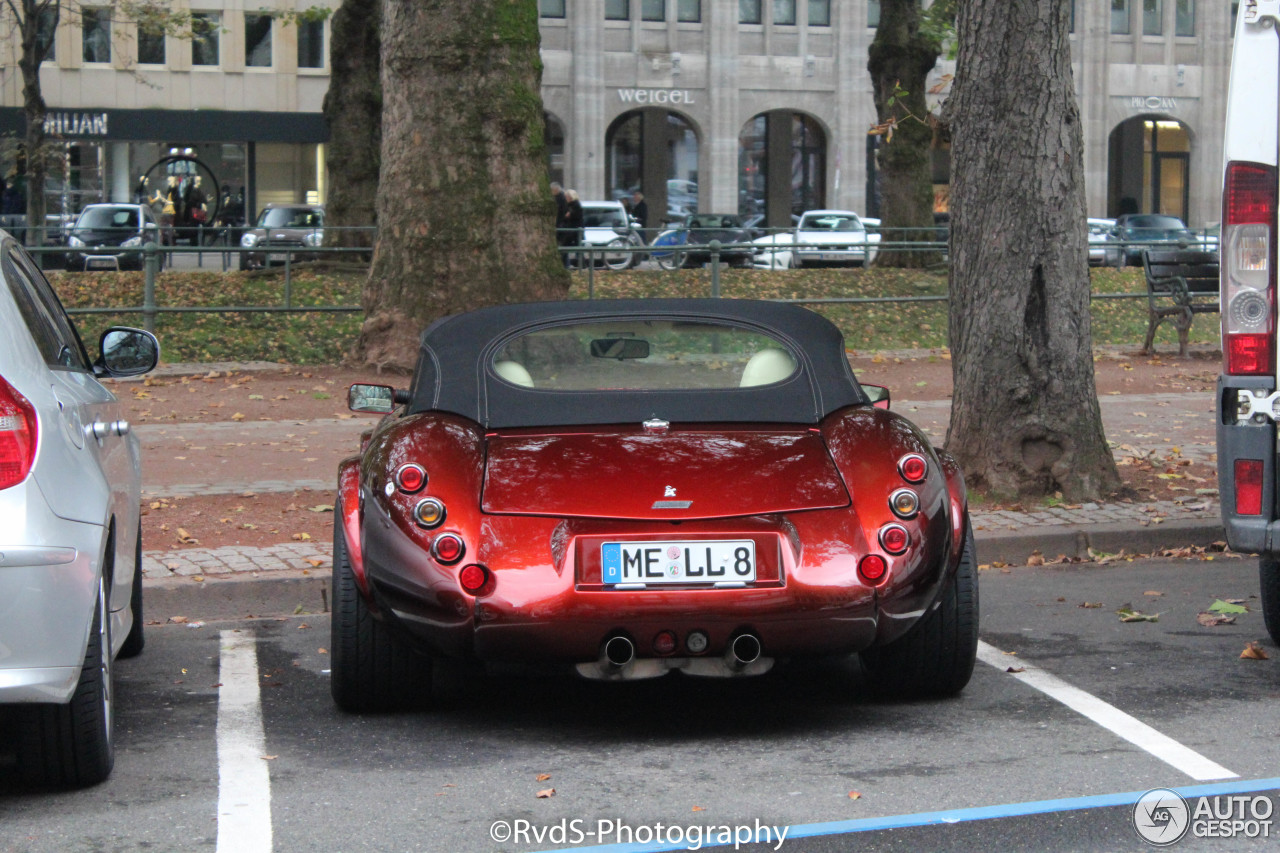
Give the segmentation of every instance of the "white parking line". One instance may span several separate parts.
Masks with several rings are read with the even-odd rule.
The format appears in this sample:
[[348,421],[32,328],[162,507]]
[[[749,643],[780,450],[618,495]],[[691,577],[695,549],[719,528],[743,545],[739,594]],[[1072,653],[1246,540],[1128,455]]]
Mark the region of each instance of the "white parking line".
[[261,709],[255,634],[248,630],[237,631],[225,630],[221,632],[220,679],[217,731],[219,780],[217,853],[269,853],[272,849],[272,831],[269,769],[263,757],[265,740]]
[[1239,777],[1232,772],[1104,701],[1019,658],[1013,657],[980,640],[977,655],[980,660],[1002,671],[1015,666],[1023,671],[1010,674],[1020,680],[1191,777],[1200,781]]

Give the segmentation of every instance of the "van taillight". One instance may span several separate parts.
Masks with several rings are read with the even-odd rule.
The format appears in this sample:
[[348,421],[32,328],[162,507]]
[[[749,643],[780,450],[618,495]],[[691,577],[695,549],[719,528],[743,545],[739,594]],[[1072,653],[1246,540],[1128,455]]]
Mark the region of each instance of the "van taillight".
[[35,410],[31,403],[0,376],[0,489],[9,488],[22,482],[30,472],[37,444],[37,420]]
[[1277,173],[1275,167],[1254,163],[1231,162],[1227,167],[1223,197],[1223,226],[1220,248],[1224,373],[1232,375],[1271,375],[1275,369],[1275,285],[1272,270],[1276,258],[1275,246]]
[[1237,459],[1234,466],[1235,482],[1235,501],[1236,513],[1240,515],[1258,515],[1262,514],[1263,464],[1262,460]]

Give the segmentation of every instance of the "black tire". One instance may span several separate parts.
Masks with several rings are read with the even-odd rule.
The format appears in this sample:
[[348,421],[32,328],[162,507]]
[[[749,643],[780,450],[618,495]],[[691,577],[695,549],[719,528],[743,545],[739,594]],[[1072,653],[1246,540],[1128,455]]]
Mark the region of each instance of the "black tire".
[[92,786],[104,781],[110,774],[114,761],[113,722],[113,686],[110,626],[104,582],[100,580],[91,628],[78,683],[69,703],[62,705],[31,705],[18,708],[19,737],[18,742],[20,771],[25,782],[38,787],[74,788]]
[[613,271],[624,271],[632,266],[635,255],[631,253],[609,252],[608,249],[631,248],[629,243],[620,238],[612,241],[607,245],[605,253],[602,257],[604,266]]
[[978,583],[972,531],[967,516],[965,522],[965,543],[957,570],[942,592],[940,605],[922,619],[905,635],[888,645],[863,652],[861,656],[864,671],[873,686],[896,697],[908,698],[949,696],[960,692],[969,681],[975,664],[978,635],[979,607]]
[[1266,558],[1261,558],[1259,562],[1260,578],[1260,594],[1265,625],[1272,641],[1280,645],[1280,562]]
[[683,268],[686,262],[686,253],[679,250],[673,250],[656,258],[660,268],[667,270],[675,270]]
[[139,522],[134,563],[134,574],[131,588],[130,609],[133,621],[130,631],[121,647],[118,657],[123,658],[137,657],[143,651],[145,644],[143,621],[143,587],[141,526]]
[[332,583],[334,608],[331,618],[331,690],[335,703],[347,712],[377,712],[427,708],[432,704],[432,668],[430,658],[409,648],[396,638],[371,612],[357,584],[348,556],[339,512],[335,516]]

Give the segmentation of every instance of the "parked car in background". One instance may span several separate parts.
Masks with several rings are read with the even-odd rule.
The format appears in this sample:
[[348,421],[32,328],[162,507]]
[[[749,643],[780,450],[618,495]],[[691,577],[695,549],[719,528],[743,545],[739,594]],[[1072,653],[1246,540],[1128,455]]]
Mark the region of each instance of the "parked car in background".
[[98,358],[91,360],[75,328],[46,279],[8,233],[0,232],[0,327],[0,554],[0,732],[17,746],[18,772],[29,784],[64,787],[92,785],[105,779],[113,767],[112,684],[115,657],[139,654],[143,647],[139,446],[114,396],[98,379],[148,373],[157,363],[160,347],[150,332],[113,326],[100,335]]
[[324,207],[319,205],[270,203],[260,213],[255,225],[240,237],[241,248],[260,250],[240,254],[240,269],[255,269],[286,261],[315,260],[318,254],[304,250],[323,246],[324,232]]
[[1189,229],[1182,220],[1176,217],[1162,214],[1127,214],[1116,218],[1116,233],[1119,240],[1125,244],[1122,255],[1124,264],[1142,266],[1142,251],[1151,248],[1170,248],[1169,244],[1189,248],[1198,248],[1200,244],[1197,234]]
[[761,232],[744,225],[742,218],[735,214],[713,214],[697,213],[686,216],[682,223],[659,234],[653,244],[660,249],[651,254],[663,269],[700,266],[711,261],[710,248],[689,249],[684,247],[709,245],[714,239],[726,247],[720,250],[719,257],[721,262],[736,267],[746,267],[752,265],[755,249],[749,245]]
[[780,269],[795,268],[804,265],[850,265],[863,266],[875,257],[875,246],[881,239],[879,234],[868,232],[864,222],[855,212],[836,210],[812,210],[804,213],[793,231],[774,234],[754,240],[757,247],[752,266],[761,269]]
[[614,270],[624,270],[639,263],[642,253],[616,250],[642,246],[644,242],[639,223],[631,217],[623,204],[615,201],[582,201],[583,219],[582,246],[607,249],[592,256],[595,264]]
[[101,203],[87,205],[81,211],[67,234],[66,243],[69,250],[66,255],[67,270],[141,270],[145,264],[143,250],[146,245],[159,243],[159,225],[151,208],[147,205],[119,203]]
[[781,661],[858,653],[867,682],[902,696],[948,696],[963,690],[973,671],[978,635],[978,575],[963,477],[956,462],[907,419],[889,411],[887,390],[859,384],[850,370],[842,333],[824,317],[794,305],[735,299],[620,299],[497,306],[444,318],[425,331],[411,390],[362,383],[350,387],[351,409],[386,415],[338,471],[333,561],[332,694],[345,711],[388,711],[431,702],[432,669],[451,660],[483,665],[561,667],[585,678],[612,681],[652,678],[676,671],[688,676],[727,678],[761,676]]
[[1090,266],[1101,266],[1118,267],[1122,265],[1122,250],[1116,230],[1116,220],[1101,218],[1087,218],[1088,257]]

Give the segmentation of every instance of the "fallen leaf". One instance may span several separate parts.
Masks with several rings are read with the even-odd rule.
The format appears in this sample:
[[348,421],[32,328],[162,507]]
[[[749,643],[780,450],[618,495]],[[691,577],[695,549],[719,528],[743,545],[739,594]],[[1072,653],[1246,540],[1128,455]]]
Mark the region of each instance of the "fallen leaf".
[[554,796],[556,792],[554,788],[550,788],[541,790],[536,793],[536,797],[541,799],[546,798],[550,798]]
[[329,512],[334,512],[334,505],[328,504],[321,504],[315,506],[309,507],[309,511],[318,513]]
[[318,567],[323,565],[324,560],[314,559],[308,559],[306,562],[314,567]]
[[259,758],[268,761],[274,760],[279,756],[275,755],[264,755]]
[[292,534],[292,539],[299,541],[306,541],[312,538],[309,533],[303,532]]
[[1234,616],[1230,616],[1205,612],[1201,612],[1196,617],[1197,621],[1201,626],[1208,627],[1214,627],[1222,625],[1234,624],[1236,620]]
[[1015,674],[1025,672],[1025,667],[1008,667],[1006,670],[1007,673],[1011,673]]
[[1027,566],[1042,566],[1045,564],[1045,560],[1040,551],[1033,551],[1027,560]]
[[862,798],[862,794],[858,791],[848,791],[848,798],[850,799],[856,800]]
[[539,774],[535,777],[535,781],[543,782],[551,779],[551,774],[542,773],[544,774]]
[[1085,601],[1078,605],[1078,607],[1086,609],[1099,609],[1104,606],[1102,602],[1091,602]]
[[1125,604],[1115,611],[1120,618],[1121,622],[1129,623],[1136,622],[1158,622],[1159,614],[1145,614],[1139,611],[1134,610],[1129,604]]
[[696,805],[692,807],[692,811],[694,812],[698,812],[705,811],[705,807],[697,806]]
[[169,623],[178,624],[184,624],[188,621],[188,617],[182,616],[171,616],[168,620]]
[[1144,596],[1153,597],[1160,597],[1164,595],[1164,593],[1160,591],[1150,591],[1143,592]]
[[1262,660],[1266,660],[1270,657],[1265,650],[1261,648],[1257,642],[1250,641],[1240,655],[1241,659]]
[[245,415],[239,412],[235,412],[231,417],[232,420],[237,422],[245,420]]
[[318,650],[318,654],[326,655],[328,654],[328,650],[324,648],[319,648]]
[[1239,604],[1218,599],[1208,608],[1208,612],[1213,613],[1236,614],[1242,614],[1248,612],[1247,608]]

